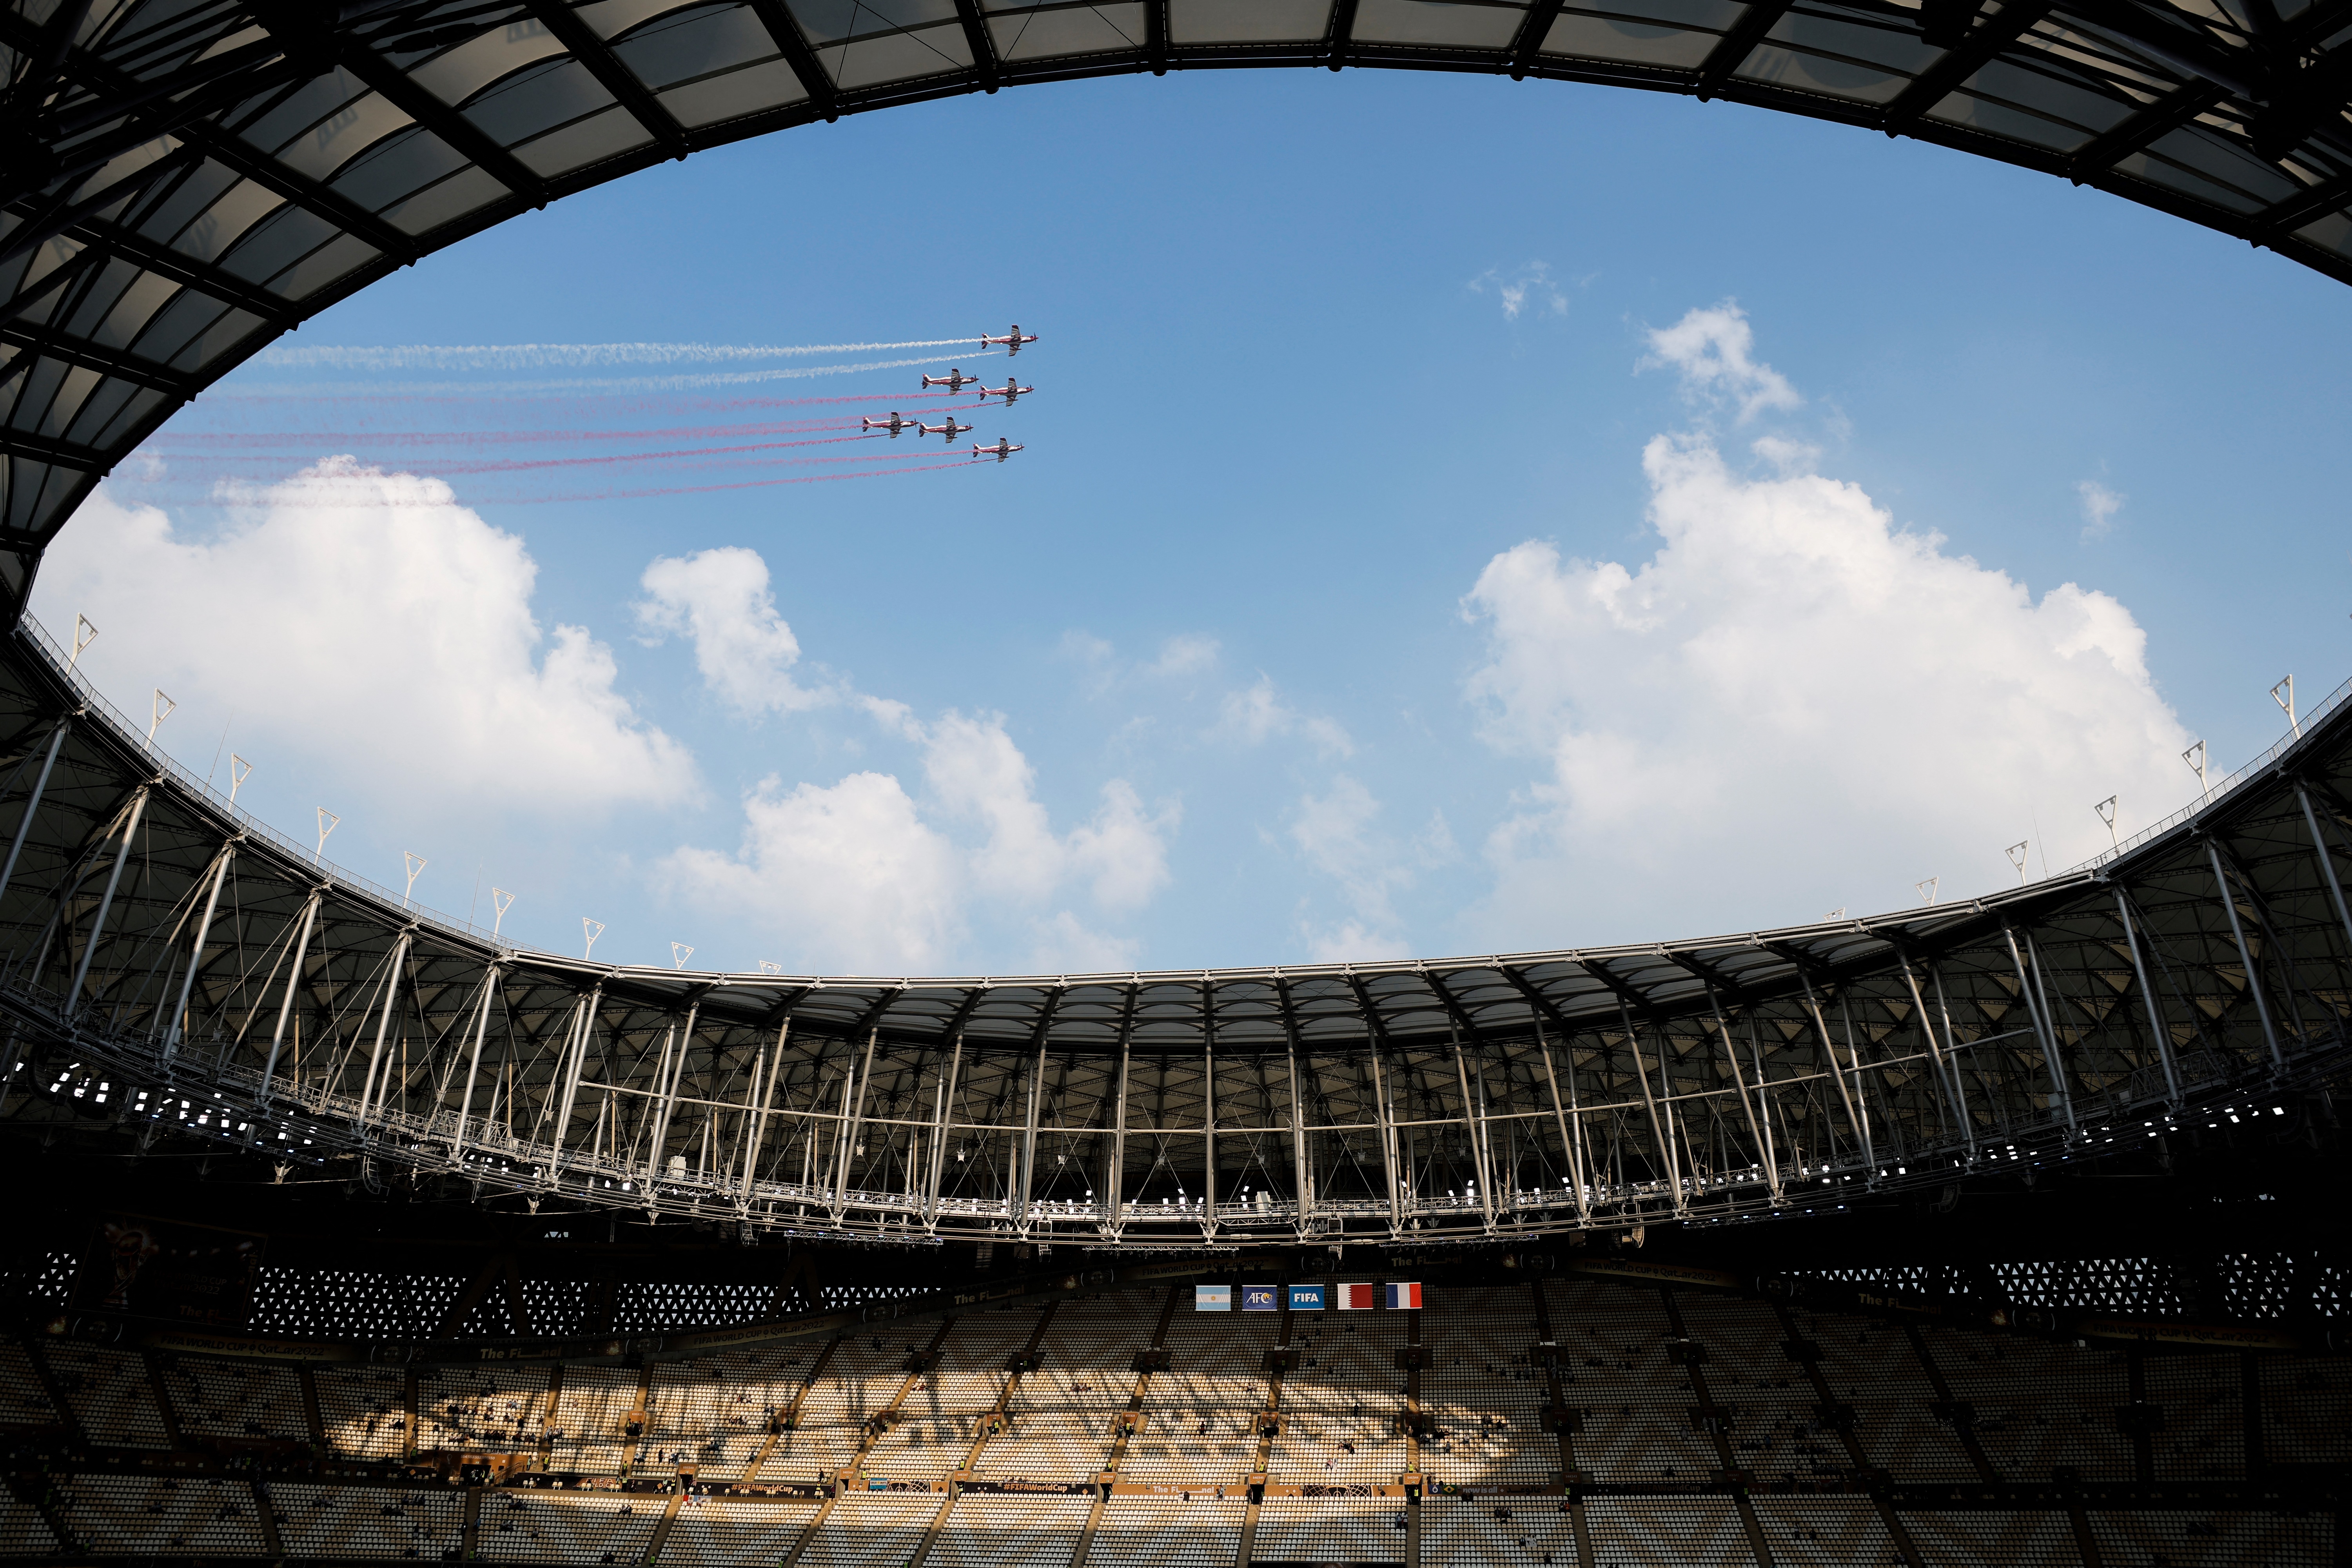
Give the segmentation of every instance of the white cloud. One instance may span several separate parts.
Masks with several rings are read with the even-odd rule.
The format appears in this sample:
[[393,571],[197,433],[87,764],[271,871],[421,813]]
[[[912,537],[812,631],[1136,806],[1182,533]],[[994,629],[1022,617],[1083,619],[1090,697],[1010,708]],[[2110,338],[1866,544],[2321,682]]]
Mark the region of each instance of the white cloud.
[[[1034,769],[1007,732],[1003,716],[948,714],[926,725],[901,704],[868,698],[867,709],[898,735],[919,743],[928,811],[892,775],[862,772],[827,788],[805,783],[788,793],[772,777],[747,800],[745,835],[732,854],[684,847],[665,858],[656,876],[671,900],[751,921],[789,955],[787,968],[908,973],[940,970],[958,951],[976,905],[1034,909],[1076,886],[1106,915],[1128,914],[1147,903],[1169,880],[1167,841],[1181,816],[1173,804],[1150,812],[1127,780],[1109,780],[1092,817],[1061,834],[1034,794]],[[1132,967],[1132,952],[1120,939],[1092,931],[1065,910],[1039,923],[1035,961],[1051,971]]]
[[1275,736],[1299,735],[1307,739],[1321,757],[1352,756],[1356,747],[1343,726],[1327,717],[1303,714],[1281,700],[1270,678],[1262,673],[1255,683],[1244,689],[1229,692],[1223,700],[1216,732],[1228,739],[1255,746]]
[[79,511],[47,558],[34,595],[37,615],[67,629],[79,611],[104,629],[81,668],[116,694],[163,686],[188,710],[235,715],[240,748],[334,760],[343,786],[374,790],[427,769],[436,787],[425,796],[402,792],[406,811],[424,802],[575,813],[625,803],[677,803],[697,793],[697,771],[687,750],[640,718],[616,689],[613,653],[578,625],[542,629],[530,609],[537,567],[520,538],[492,527],[457,501],[445,482],[331,458],[281,483],[231,494],[231,520],[210,540],[182,536],[162,510],[121,504],[102,487]]
[[2083,542],[2089,542],[2105,537],[2112,531],[2113,520],[2126,503],[2126,497],[2096,481],[2085,479],[2076,485],[2084,522],[2080,537]]
[[[1335,928],[1306,930],[1313,962],[1362,961],[1408,956],[1391,895],[1414,881],[1406,853],[1375,826],[1381,807],[1369,789],[1352,776],[1339,774],[1324,795],[1303,795],[1289,830],[1290,837],[1312,867],[1336,881],[1349,912]],[[1442,817],[1434,826],[1443,833]]]
[[1780,923],[1831,905],[1899,908],[1913,879],[1940,874],[1948,892],[2001,884],[2002,850],[2038,816],[2054,868],[2106,844],[2090,804],[2117,792],[2152,815],[2179,796],[2177,755],[2189,739],[2149,680],[2142,630],[2121,603],[2068,583],[2035,600],[2024,584],[1943,550],[1940,536],[1904,532],[1856,487],[1808,472],[1759,479],[1733,472],[1706,438],[1658,437],[1644,450],[1658,551],[1640,565],[1564,560],[1551,544],[1530,541],[1494,558],[1465,602],[1465,614],[1487,630],[1487,661],[1469,681],[1491,743],[1544,764],[1486,847],[1499,879],[1490,913],[1512,942],[1624,939],[1675,926],[1693,906],[1748,925]]
[[1507,320],[1517,321],[1532,307],[1538,314],[1565,315],[1569,305],[1565,295],[1552,279],[1549,265],[1541,261],[1531,261],[1507,274],[1502,268],[1492,268],[1471,280],[1467,287],[1475,293],[1496,295]]
[[708,549],[684,557],[657,557],[646,569],[640,582],[647,596],[635,606],[641,632],[651,644],[675,634],[691,637],[698,667],[708,688],[744,716],[805,710],[831,700],[834,694],[798,686],[790,672],[801,656],[798,642],[774,605],[766,562],[754,551],[739,547]]
[[1674,326],[1651,331],[1647,335],[1650,355],[1642,364],[1672,367],[1681,375],[1687,394],[1711,400],[1727,398],[1738,404],[1738,419],[1745,421],[1765,408],[1792,409],[1803,402],[1793,387],[1779,372],[1753,358],[1753,331],[1740,307],[1727,300],[1715,307],[1692,309]]
[[1181,634],[1166,639],[1158,658],[1150,668],[1154,675],[1170,676],[1197,673],[1213,667],[1219,658],[1220,645],[1217,639],[1200,634]]
[[947,837],[921,821],[917,806],[894,777],[865,771],[826,788],[804,783],[788,792],[772,776],[746,800],[744,838],[735,854],[684,847],[667,858],[656,873],[675,900],[711,918],[754,918],[772,958],[791,972],[916,973],[940,971],[963,934],[963,858]]

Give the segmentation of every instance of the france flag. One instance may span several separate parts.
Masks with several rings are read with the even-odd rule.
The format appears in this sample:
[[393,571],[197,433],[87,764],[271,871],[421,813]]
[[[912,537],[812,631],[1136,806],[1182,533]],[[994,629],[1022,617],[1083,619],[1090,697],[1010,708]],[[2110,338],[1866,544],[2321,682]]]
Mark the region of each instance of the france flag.
[[1389,1283],[1384,1288],[1386,1294],[1385,1305],[1391,1310],[1419,1310],[1422,1305],[1420,1282]]

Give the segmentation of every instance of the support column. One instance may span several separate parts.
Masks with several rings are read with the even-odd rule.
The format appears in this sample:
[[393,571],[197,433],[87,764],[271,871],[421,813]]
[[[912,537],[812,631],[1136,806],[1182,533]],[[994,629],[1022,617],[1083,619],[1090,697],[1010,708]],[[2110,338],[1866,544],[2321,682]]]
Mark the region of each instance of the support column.
[[1214,1017],[1212,996],[1204,982],[1202,992],[1203,1039],[1203,1189],[1202,1206],[1204,1226],[1204,1239],[1213,1239],[1216,1227],[1216,1113],[1214,1046]]
[[314,889],[304,904],[298,934],[291,952],[287,984],[261,1081],[259,1098],[264,1106],[269,1102],[275,1071],[297,990],[301,981],[301,966],[306,954],[310,931],[323,895],[323,889]]
[[[757,1112],[752,1118],[740,1181],[741,1200],[747,1205],[754,1189],[759,1157],[775,1098],[775,1086],[782,1072],[784,1047],[789,1036],[790,1021],[789,1017],[782,1023],[766,1076],[764,1087],[752,1086],[760,1100]],[[751,1096],[747,1094],[747,1110],[751,1105]]]
[[[2345,929],[2347,942],[2352,942],[2352,906],[2348,906],[2334,861],[2333,855],[2323,835],[2306,789],[2299,783],[2296,787],[2296,795],[2338,917]],[[5,875],[0,875],[0,894],[5,892],[6,882]]]
[[1290,1093],[1292,1153],[1293,1157],[1295,1226],[1302,1240],[1307,1237],[1312,1197],[1301,1094],[1301,1082],[1297,1058],[1297,1043],[1294,1037],[1286,1042],[1286,1058]]
[[1734,1083],[1759,1158],[1764,1163],[1769,1195],[1776,1205],[1782,1200],[1782,1191],[1780,1176],[1768,1126],[1759,1118],[1738,1062],[1737,1056],[1712,982],[1706,986],[1711,1014],[1724,1051],[1726,1063]]
[[1395,1131],[1382,1071],[1381,1044],[1375,1037],[1368,1039],[1367,1058],[1372,1081],[1383,1171],[1391,1217],[1390,1231],[1392,1237],[1401,1234],[1403,1227],[1402,1181],[1398,1169]]
[[2038,1002],[2032,980],[2029,975],[2012,928],[2004,921],[2002,927],[2022,999],[2043,1053],[2053,1091],[2067,1121],[2071,1134],[2075,1122],[2053,1035]]
[[2215,842],[2209,837],[2205,842],[2216,884],[2242,963],[2249,993],[2254,1004],[2265,1044],[2273,1069],[2284,1070],[2284,1059],[2262,984],[2261,976],[2245,939],[2234,898],[2231,890]]
[[404,931],[397,940],[387,963],[383,996],[355,1121],[355,1126],[363,1127],[377,1096],[376,1082],[379,1066],[385,1066],[385,1045],[390,1018],[398,997],[402,968],[411,942],[411,932]]
[[[1677,1215],[1686,1213],[1686,1201],[1672,1130],[1664,1119],[1661,1103],[1653,1093],[1637,1033],[1630,1016],[1630,1010],[1622,994],[1619,998],[1621,1019],[1641,1086],[1644,1106]],[[1662,1080],[1664,1076],[1664,1047],[1662,1044]]]
[[70,727],[71,720],[59,721],[53,731],[44,761],[30,795],[4,866],[0,866],[0,895],[4,895],[11,881],[30,827],[41,801],[56,759]]
[[2178,1110],[2183,1098],[2173,1048],[2157,994],[2149,984],[2142,958],[2127,898],[2120,886],[2116,890],[2118,915],[2126,937],[2128,952],[2148,1018],[2152,1038],[2158,1050],[2167,1086],[2167,1104]]
[[1876,1166],[1874,1153],[1865,1113],[1858,1109],[1846,1079],[1844,1070],[1837,1062],[1834,1046],[1809,976],[1801,973],[1808,1009],[1815,1024],[1819,1041],[1829,1068],[1829,1075],[1835,1085],[1849,1120],[1849,1126],[1861,1142],[1864,1158],[1874,1179]]
[[162,1054],[167,1058],[176,1054],[184,1033],[184,1021],[197,972],[201,966],[223,881],[235,858],[233,842],[224,846],[217,857],[204,911],[199,922],[189,962],[163,1044]]
[[837,1222],[845,1212],[856,1139],[862,1120],[863,1107],[870,1077],[874,1056],[878,1043],[878,1026],[869,1028],[869,1037],[856,1079],[854,1098],[848,1081],[845,1079],[844,1117],[839,1132],[836,1152],[836,1173],[832,1207]]
[[1470,1143],[1474,1173],[1477,1181],[1485,1230],[1492,1234],[1496,1221],[1491,1179],[1488,1173],[1476,1110],[1468,1079],[1467,1068],[1457,1026],[1449,1025],[1463,1107],[1463,1118]]
[[72,983],[67,991],[66,1008],[68,1015],[79,1011],[83,986],[104,931],[105,924],[135,835],[150,794],[149,786],[142,786],[134,796],[121,837],[121,843]]
[[1030,1090],[1019,1163],[1019,1186],[1016,1205],[1012,1215],[1016,1235],[1025,1238],[1029,1210],[1033,1194],[1037,1136],[1042,1103],[1043,1075],[1047,1046],[1041,1029],[1037,1054],[1032,1065]]
[[960,1031],[956,1036],[947,1075],[936,1094],[935,1138],[924,1217],[927,1226],[936,1224],[951,1129],[963,1038]]
[[482,996],[470,1048],[468,1066],[452,1142],[452,1155],[461,1166],[465,1156],[467,1126],[485,1042],[488,1018],[499,989],[501,973],[499,965],[494,963],[486,971]]
[[1123,1228],[1123,1181],[1129,1091],[1130,1074],[1130,1026],[1135,994],[1131,989],[1127,1019],[1123,1019],[1120,1038],[1120,1054],[1111,1154],[1104,1187],[1107,1201],[1103,1209],[1111,1237],[1116,1241]]
[[1935,1029],[1908,954],[1901,954],[1902,969],[1932,1061],[1937,1069],[1939,1085],[1958,1123],[1970,1155],[1974,1157],[1976,1142],[1973,1123],[1968,1110],[1957,1059],[1950,1059],[1937,1043]]
[[[1571,1121],[1567,1110],[1563,1106],[1553,1059],[1543,1032],[1540,1016],[1530,1006],[1538,1050],[1543,1062],[1550,1100],[1562,1141],[1563,1153],[1569,1163],[1573,1198],[1580,1224],[1590,1224],[1590,1202],[1582,1145],[1580,1113]],[[1570,1065],[1570,1100],[1574,1098],[1572,1047]]]

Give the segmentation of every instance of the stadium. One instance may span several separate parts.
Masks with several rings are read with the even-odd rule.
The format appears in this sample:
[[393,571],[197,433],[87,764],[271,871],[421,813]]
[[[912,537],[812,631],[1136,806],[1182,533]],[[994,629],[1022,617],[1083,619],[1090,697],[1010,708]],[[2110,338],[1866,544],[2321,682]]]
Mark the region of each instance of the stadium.
[[535,951],[346,871],[163,754],[25,607],[44,552],[103,477],[192,398],[297,324],[428,254],[561,197],[741,138],[971,91],[1179,68],[1378,67],[1590,83],[1726,100],[1951,148],[2097,187],[2352,282],[2352,159],[2339,5],[1978,4],[1169,0],[1103,5],[936,0],[880,11],[794,0],[257,5],[15,1],[0,21],[9,71],[0,174],[0,569],[15,624],[0,654],[0,1129],[18,1206],[0,1293],[0,1555],[29,1561],[1003,1565],[1884,1568],[2320,1568],[2347,1562],[2352,1269],[2333,1210],[2352,971],[2352,683],[2298,712],[2273,748],[2088,863],[1996,893],[1864,918],[1632,945],[1426,960],[1097,974],[874,978],[613,965]]

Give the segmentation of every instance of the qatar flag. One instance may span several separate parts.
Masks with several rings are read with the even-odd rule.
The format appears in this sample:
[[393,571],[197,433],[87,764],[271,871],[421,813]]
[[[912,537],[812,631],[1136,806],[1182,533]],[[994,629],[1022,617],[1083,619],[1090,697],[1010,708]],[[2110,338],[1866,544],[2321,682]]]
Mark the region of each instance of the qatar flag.
[[1339,1310],[1374,1310],[1378,1305],[1378,1287],[1370,1283],[1342,1283],[1336,1287],[1337,1305]]

